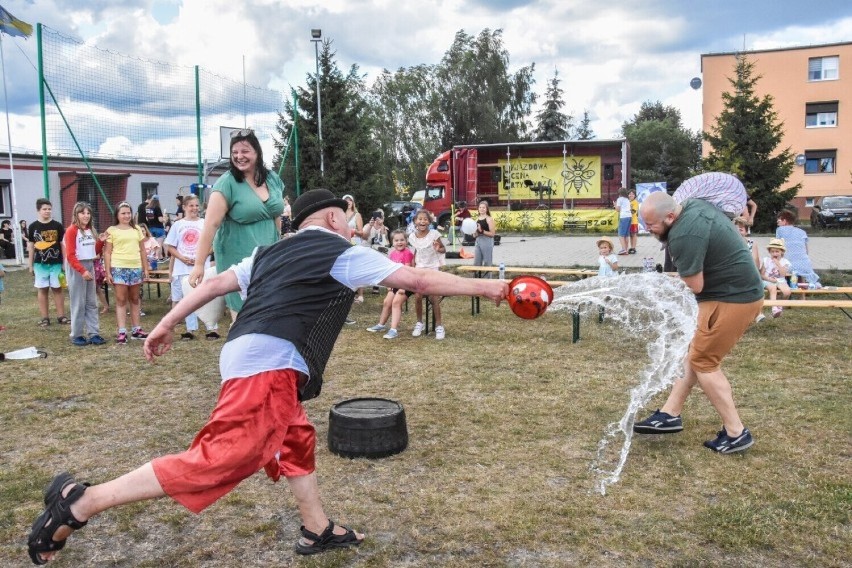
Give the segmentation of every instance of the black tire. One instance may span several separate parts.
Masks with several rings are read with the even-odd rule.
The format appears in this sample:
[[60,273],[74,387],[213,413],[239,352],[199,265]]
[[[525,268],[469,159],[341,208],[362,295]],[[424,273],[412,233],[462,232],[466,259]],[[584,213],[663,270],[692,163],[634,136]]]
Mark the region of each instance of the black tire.
[[400,452],[407,448],[408,438],[404,409],[400,403],[391,400],[378,398],[357,398],[338,403],[331,408],[329,415],[328,443],[330,452],[344,457],[353,458],[357,457],[374,458],[386,457]]

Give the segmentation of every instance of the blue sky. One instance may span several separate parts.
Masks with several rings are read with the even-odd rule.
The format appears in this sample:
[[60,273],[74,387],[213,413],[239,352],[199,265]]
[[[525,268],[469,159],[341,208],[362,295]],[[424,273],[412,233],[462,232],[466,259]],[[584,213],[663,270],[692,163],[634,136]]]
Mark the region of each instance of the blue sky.
[[[588,108],[598,137],[617,137],[621,123],[634,115],[644,100],[660,100],[680,109],[687,127],[700,128],[701,94],[689,88],[689,80],[700,75],[700,54],[713,52],[760,49],[852,41],[852,2],[835,0],[807,3],[779,0],[692,2],[673,0],[617,0],[602,4],[569,0],[328,0],[320,3],[303,0],[246,0],[237,3],[227,0],[2,0],[3,7],[22,20],[43,25],[103,48],[144,59],[194,65],[237,80],[243,77],[243,59],[248,83],[287,91],[314,71],[314,50],[310,40],[310,28],[321,27],[324,37],[332,39],[341,70],[357,63],[369,84],[381,70],[438,62],[459,28],[474,36],[484,28],[501,28],[514,67],[536,63],[536,92],[542,94],[555,69],[559,72],[565,94],[566,109],[576,115]],[[14,150],[39,149],[37,91],[35,37],[26,41],[5,36],[4,45]]]

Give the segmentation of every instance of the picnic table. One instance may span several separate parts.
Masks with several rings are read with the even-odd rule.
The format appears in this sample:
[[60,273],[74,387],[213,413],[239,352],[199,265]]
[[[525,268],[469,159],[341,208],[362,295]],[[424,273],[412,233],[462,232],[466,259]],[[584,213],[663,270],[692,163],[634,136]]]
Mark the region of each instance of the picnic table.
[[[508,266],[503,268],[506,274],[530,274],[540,276],[574,276],[582,279],[597,275],[597,270],[583,269],[547,268],[537,267],[528,267]],[[463,265],[456,268],[460,273],[472,273],[474,278],[482,278],[487,273],[498,273],[501,268],[493,266],[479,266]],[[480,297],[471,297],[471,316],[480,313]],[[547,280],[553,286],[558,286],[567,283],[564,280],[554,281]]]

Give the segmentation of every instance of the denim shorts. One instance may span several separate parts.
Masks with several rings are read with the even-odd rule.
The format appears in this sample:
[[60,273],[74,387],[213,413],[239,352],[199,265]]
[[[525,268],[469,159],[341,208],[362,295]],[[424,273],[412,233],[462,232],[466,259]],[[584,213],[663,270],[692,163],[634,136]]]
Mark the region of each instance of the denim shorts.
[[154,238],[160,238],[164,237],[166,233],[164,228],[156,227],[149,227],[149,230],[151,234]]
[[61,263],[51,264],[33,263],[34,283],[34,287],[40,289],[47,288],[60,289],[61,285],[59,280],[59,276],[63,268]]
[[113,267],[111,270],[111,276],[114,284],[132,286],[141,284],[143,280],[143,272],[142,268],[117,268]]
[[629,231],[631,223],[631,217],[624,217],[619,219],[618,230],[618,236],[625,237],[629,235]]

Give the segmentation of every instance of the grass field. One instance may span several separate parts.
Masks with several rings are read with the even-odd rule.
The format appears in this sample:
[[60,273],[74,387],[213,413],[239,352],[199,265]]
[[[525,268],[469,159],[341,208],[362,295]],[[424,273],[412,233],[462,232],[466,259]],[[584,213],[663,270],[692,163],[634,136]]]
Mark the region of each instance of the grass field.
[[[570,344],[570,317],[557,312],[529,322],[483,301],[481,315],[472,318],[467,297],[445,300],[446,341],[409,337],[414,313],[404,315],[400,338],[392,342],[363,330],[376,321],[381,297],[367,294],[367,302],[352,309],[357,325],[344,328],[329,364],[323,394],[305,405],[318,430],[318,472],[326,509],[334,519],[368,533],[361,548],[302,559],[291,552],[300,526],[287,484],[274,485],[258,473],[198,517],[167,499],[108,511],[71,537],[56,566],[237,566],[372,567],[755,566],[849,566],[852,555],[852,321],[838,310],[788,309],[783,317],[752,326],[725,364],[742,416],[756,438],[755,447],[743,454],[718,456],[701,446],[719,427],[719,418],[699,391],[687,402],[683,434],[636,438],[620,482],[598,495],[590,467],[607,424],[620,418],[646,355],[643,337],[628,337],[610,322],[584,317],[581,342]],[[82,480],[100,483],[161,454],[183,450],[211,411],[218,393],[218,342],[183,342],[152,366],[142,359],[140,343],[81,348],[70,345],[67,326],[40,330],[30,276],[24,272],[8,272],[0,312],[0,352],[34,345],[50,353],[46,359],[0,362],[0,562],[1,566],[28,566],[25,537],[41,506],[43,486],[58,472],[66,469]],[[345,459],[329,453],[326,442],[329,409],[334,403],[360,396],[388,397],[404,404],[411,444],[402,454],[379,460]],[[144,303],[146,325],[151,328],[168,307],[156,298]],[[114,314],[102,318],[103,335],[111,340],[115,332]],[[851,284],[848,272],[823,277],[828,284]]]

